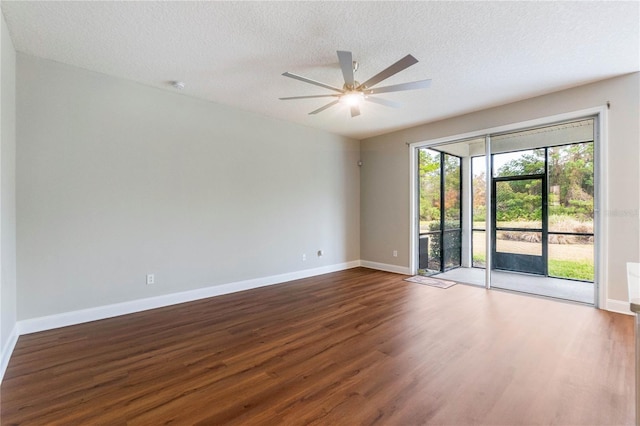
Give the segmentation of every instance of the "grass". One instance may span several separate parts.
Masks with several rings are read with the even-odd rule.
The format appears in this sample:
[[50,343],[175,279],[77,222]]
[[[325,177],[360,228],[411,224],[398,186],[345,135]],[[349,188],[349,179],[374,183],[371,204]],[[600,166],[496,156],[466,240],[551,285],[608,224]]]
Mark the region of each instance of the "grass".
[[473,265],[476,267],[485,267],[485,256],[483,255],[474,254],[473,257]]
[[[548,275],[554,277],[590,281],[594,281],[594,266],[593,262],[586,260],[564,260],[548,259]],[[485,264],[485,255],[475,254],[473,256],[474,265]]]
[[589,281],[594,281],[594,266],[593,262],[587,261],[582,261],[560,260],[549,259],[548,262],[549,276]]

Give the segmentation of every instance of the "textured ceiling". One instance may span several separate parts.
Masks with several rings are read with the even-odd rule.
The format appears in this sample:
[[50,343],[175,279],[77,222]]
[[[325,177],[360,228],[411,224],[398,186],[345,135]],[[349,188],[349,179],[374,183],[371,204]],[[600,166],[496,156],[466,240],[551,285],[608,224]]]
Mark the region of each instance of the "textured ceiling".
[[[54,2],[2,1],[2,9],[17,51],[171,90],[168,81],[181,80],[186,83],[185,94],[358,139],[640,70],[639,50],[640,2],[198,2]],[[350,50],[360,65],[355,79],[363,81],[409,53],[421,62],[385,81],[383,85],[432,78],[431,88],[378,95],[404,104],[399,110],[367,102],[362,108],[362,115],[353,118],[342,104],[315,115],[306,114],[328,102],[324,99],[281,101],[279,97],[329,93],[324,89],[280,76],[285,70],[340,87],[343,82],[335,50]]]

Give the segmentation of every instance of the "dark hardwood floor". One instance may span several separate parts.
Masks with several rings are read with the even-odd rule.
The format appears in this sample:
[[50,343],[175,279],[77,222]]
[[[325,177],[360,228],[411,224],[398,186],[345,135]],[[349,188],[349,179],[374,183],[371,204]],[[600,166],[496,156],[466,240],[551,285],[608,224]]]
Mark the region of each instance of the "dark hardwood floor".
[[307,279],[60,329],[23,336],[18,341],[0,390],[2,424],[78,424],[141,425],[180,424],[318,424],[337,425],[378,424],[393,425],[434,424],[458,425],[481,424],[634,425],[633,318],[591,308],[461,285],[444,290],[403,281],[403,276],[359,268]]

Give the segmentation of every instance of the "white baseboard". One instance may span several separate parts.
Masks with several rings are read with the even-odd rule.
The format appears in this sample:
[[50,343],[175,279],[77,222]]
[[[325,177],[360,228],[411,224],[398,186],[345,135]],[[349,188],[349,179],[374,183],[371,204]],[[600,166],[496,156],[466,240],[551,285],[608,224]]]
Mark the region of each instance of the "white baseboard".
[[2,382],[5,373],[10,359],[17,342],[19,336],[17,323],[13,328],[8,340],[2,349],[0,360],[0,383]]
[[[277,275],[213,286],[182,292],[97,307],[19,321],[14,328],[10,337],[2,351],[0,362],[0,382],[19,336],[32,333],[104,319],[197,300],[286,282],[353,268],[360,266],[373,269],[406,275],[411,275],[410,269],[406,267],[363,260],[354,261]],[[608,299],[604,308],[609,311],[630,315],[629,302],[612,299]]]
[[630,308],[630,303],[627,301],[623,301],[612,299],[607,299],[605,309],[612,312],[620,313],[628,315],[634,315]]
[[394,265],[375,262],[362,260],[360,262],[360,266],[368,268],[373,269],[401,274],[406,275],[411,275],[410,268],[401,266]]
[[114,317],[202,299],[300,279],[353,268],[360,266],[360,260],[277,275],[213,286],[182,292],[102,306],[25,320],[18,322],[18,334],[22,335],[93,321]]

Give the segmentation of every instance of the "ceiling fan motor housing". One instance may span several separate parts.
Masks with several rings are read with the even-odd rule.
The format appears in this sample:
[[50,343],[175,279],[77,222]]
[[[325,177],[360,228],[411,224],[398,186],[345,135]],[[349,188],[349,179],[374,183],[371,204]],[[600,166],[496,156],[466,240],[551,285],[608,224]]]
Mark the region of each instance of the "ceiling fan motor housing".
[[361,85],[359,82],[354,80],[354,81],[353,85],[349,85],[346,83],[344,83],[343,88],[346,91],[361,91],[366,87],[360,87]]

